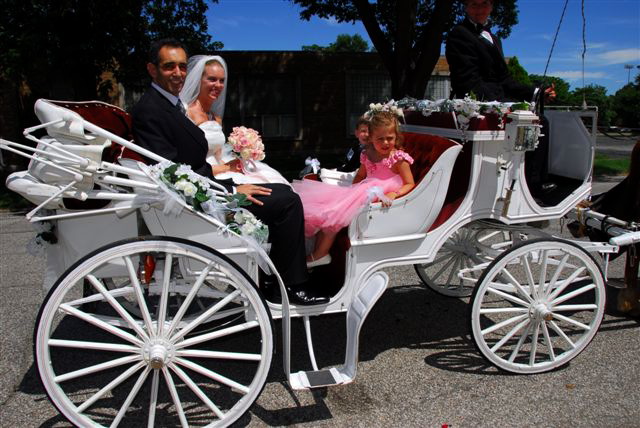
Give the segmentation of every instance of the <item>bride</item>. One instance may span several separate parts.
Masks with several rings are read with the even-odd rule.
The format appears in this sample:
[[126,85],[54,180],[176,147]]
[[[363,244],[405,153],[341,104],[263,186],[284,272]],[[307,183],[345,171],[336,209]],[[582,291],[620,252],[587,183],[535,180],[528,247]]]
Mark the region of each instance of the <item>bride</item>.
[[197,55],[189,58],[187,75],[183,88],[180,93],[180,98],[187,106],[187,116],[204,131],[208,145],[207,162],[212,165],[213,174],[218,179],[232,179],[236,184],[277,183],[290,184],[279,172],[262,162],[242,162],[232,155],[230,149],[225,143],[226,139],[221,124],[224,111],[226,96],[226,83],[227,69],[225,61],[219,56]]

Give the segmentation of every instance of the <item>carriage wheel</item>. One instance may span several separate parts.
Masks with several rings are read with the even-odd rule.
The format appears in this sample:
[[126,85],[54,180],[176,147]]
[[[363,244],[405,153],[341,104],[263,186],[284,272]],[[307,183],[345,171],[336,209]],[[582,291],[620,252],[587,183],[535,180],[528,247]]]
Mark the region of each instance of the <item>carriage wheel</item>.
[[[52,403],[76,426],[187,426],[192,425],[227,426],[242,416],[259,396],[269,371],[274,346],[271,316],[250,278],[225,256],[204,246],[186,240],[151,237],[124,241],[107,246],[81,259],[62,276],[51,290],[39,312],[34,339],[35,357],[41,380]],[[155,258],[155,267],[148,283],[140,280],[141,259],[150,254]],[[179,269],[181,263],[187,263],[195,274]],[[87,281],[93,288],[93,295],[82,289]]]
[[575,244],[552,238],[526,242],[502,254],[491,263],[480,280],[472,298],[471,315],[471,327],[476,346],[484,356],[499,368],[516,373],[536,373],[548,371],[565,364],[579,354],[593,339],[603,317],[605,304],[605,290],[603,276],[597,264],[589,254]]
[[433,290],[442,295],[453,297],[467,297],[471,295],[478,279],[482,273],[485,265],[514,244],[514,239],[519,242],[522,238],[519,234],[510,232],[503,225],[480,221],[476,221],[458,229],[449,237],[431,263],[414,265],[415,270],[422,281]]

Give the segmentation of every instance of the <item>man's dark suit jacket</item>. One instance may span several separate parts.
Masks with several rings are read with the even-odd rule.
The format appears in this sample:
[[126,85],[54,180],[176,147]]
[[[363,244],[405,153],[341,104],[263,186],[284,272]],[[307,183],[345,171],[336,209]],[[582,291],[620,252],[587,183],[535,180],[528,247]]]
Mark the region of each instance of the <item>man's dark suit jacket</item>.
[[493,44],[480,35],[483,28],[479,28],[467,18],[464,22],[454,27],[447,38],[446,49],[446,58],[448,62],[451,74],[452,94],[454,98],[461,98],[473,91],[479,101],[531,101],[534,91],[533,87],[517,83],[510,76],[503,54],[501,42],[496,36],[492,35]]
[[190,165],[196,173],[213,179],[211,167],[206,161],[208,147],[204,132],[190,121],[176,106],[172,105],[168,99],[153,88],[148,89],[132,110],[132,125],[134,137],[137,144],[174,162]]
[[[211,165],[206,162],[208,144],[203,131],[190,120],[164,96],[152,87],[148,89],[132,110],[132,125],[134,138],[137,144],[174,162],[190,165],[192,169],[199,174],[210,178],[221,184],[231,191],[232,180],[217,180],[213,178]],[[270,257],[287,286],[304,283],[307,279],[305,256],[304,227],[303,208],[299,197],[290,187],[280,183],[259,185],[273,189],[269,196],[254,196],[265,204],[261,205],[253,204],[246,208],[269,226],[269,239],[271,243]]]

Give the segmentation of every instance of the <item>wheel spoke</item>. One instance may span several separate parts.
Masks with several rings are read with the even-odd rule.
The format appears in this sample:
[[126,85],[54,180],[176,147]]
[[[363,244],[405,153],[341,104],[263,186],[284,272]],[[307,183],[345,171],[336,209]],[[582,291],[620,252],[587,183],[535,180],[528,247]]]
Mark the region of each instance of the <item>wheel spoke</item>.
[[60,383],[73,379],[116,367],[141,360],[141,355],[132,355],[124,357],[80,369],[57,376],[54,378],[55,382]]
[[138,379],[121,407],[120,408],[118,413],[110,426],[113,428],[117,427],[121,421],[132,402],[138,393],[140,389],[147,377],[151,369],[148,366],[140,375]]
[[543,250],[541,254],[542,265],[540,271],[539,281],[537,293],[537,297],[541,297],[545,295],[545,287],[547,271],[548,259],[548,250]]
[[552,301],[563,291],[576,280],[576,279],[585,269],[585,267],[580,267],[573,272],[568,278],[559,283],[555,290],[547,298]]
[[173,332],[178,325],[179,324],[191,303],[197,294],[201,286],[205,280],[209,272],[213,268],[213,263],[209,263],[203,270],[192,287],[187,296],[181,304],[179,309],[172,321],[170,326],[166,334],[167,336],[171,336]]
[[523,327],[529,323],[529,322],[528,318],[527,318],[517,325],[509,332],[499,341],[491,348],[491,351],[495,353],[496,352],[514,335],[523,328]]
[[157,402],[159,386],[159,370],[154,370],[153,373],[150,395],[149,411],[148,424],[147,423],[148,428],[153,428],[155,424],[155,418],[157,406]]
[[566,305],[554,306],[553,309],[554,312],[571,311],[576,311],[595,310],[599,307],[598,306],[594,304],[581,304],[579,305]]
[[137,364],[131,367],[110,382],[81,405],[77,409],[78,412],[81,413],[92,405],[107,393],[130,377],[137,371],[144,366],[144,362],[138,362]]
[[454,259],[454,263],[452,268],[449,273],[447,279],[445,283],[445,286],[450,287],[452,283],[453,275],[458,271],[458,267],[460,262],[459,258],[461,257],[457,255]]
[[530,322],[526,327],[524,332],[520,337],[516,345],[512,351],[508,359],[508,361],[512,363],[515,359],[520,351],[524,342],[529,334],[530,329],[531,330],[532,325]]
[[169,253],[166,256],[165,260],[165,264],[163,272],[162,285],[158,310],[158,320],[157,333],[160,337],[163,333],[164,328],[164,324],[166,320],[168,300],[169,288],[171,277],[173,259],[173,255]]
[[256,321],[250,321],[239,325],[226,328],[205,334],[193,337],[190,338],[175,344],[175,348],[183,348],[218,338],[233,334],[253,328],[258,327],[259,323]]
[[226,352],[215,351],[197,350],[188,349],[186,350],[180,350],[176,351],[176,356],[181,357],[203,358],[220,359],[230,360],[247,361],[261,361],[262,358],[260,354],[248,353]]
[[59,307],[62,311],[79,318],[91,324],[112,334],[136,345],[140,346],[144,345],[142,341],[134,336],[95,317],[67,304],[61,304]]
[[510,318],[485,329],[480,332],[484,336],[495,331],[500,329],[506,326],[522,320],[529,317],[528,316],[527,314],[523,314],[525,315],[521,315],[514,317]]
[[49,339],[48,344],[51,346],[69,348],[74,348],[86,350],[93,350],[117,352],[139,352],[139,347],[135,347],[129,345],[110,343],[92,342],[86,341],[64,340],[58,339]]
[[494,294],[503,298],[511,302],[525,307],[529,306],[530,304],[517,297],[492,287],[493,286],[504,286],[504,284],[497,283],[493,282],[490,287],[487,288],[487,292]]
[[580,288],[555,299],[551,301],[551,305],[555,305],[554,306],[571,299],[588,291],[592,290],[596,287],[594,283],[590,283]]
[[140,337],[146,339],[150,338],[147,334],[133,318],[127,310],[113,297],[102,283],[93,275],[87,275],[86,279],[90,282],[97,291],[101,293],[110,305]]
[[535,359],[537,350],[539,333],[540,331],[540,324],[536,323],[534,327],[534,331],[532,335],[531,348],[530,352],[529,365],[532,366],[535,364]]
[[486,308],[480,309],[480,314],[490,314],[511,313],[528,313],[528,308],[510,307],[505,307],[503,308]]
[[224,376],[214,372],[200,365],[185,359],[181,358],[176,358],[175,361],[176,363],[188,368],[204,376],[235,389],[245,394],[249,393],[249,388]]
[[523,261],[523,262],[528,283],[529,283],[529,288],[534,299],[538,298],[537,293],[536,284],[534,279],[529,260],[529,259],[526,255],[522,257]]
[[550,320],[549,324],[554,331],[563,339],[569,344],[572,349],[575,349],[575,345],[559,326],[554,322]]
[[138,306],[140,310],[146,327],[148,332],[154,332],[152,320],[145,301],[143,291],[139,281],[137,273],[134,267],[130,256],[125,256],[124,260],[127,267],[132,285],[135,291],[135,295],[137,300]]
[[441,276],[441,275],[447,268],[451,266],[451,264],[455,262],[456,258],[452,256],[440,269],[437,273],[432,276],[432,280],[434,280],[434,281]]
[[516,279],[507,269],[505,266],[501,271],[507,278],[510,282],[509,285],[513,285],[518,292],[523,297],[530,303],[534,302],[533,301],[532,297],[526,291],[522,286]]
[[570,324],[587,331],[591,330],[591,327],[578,321],[572,319],[568,317],[555,313],[553,313],[553,317],[559,320],[564,321]]
[[173,402],[176,408],[176,411],[179,417],[181,424],[183,428],[188,428],[188,424],[185,413],[184,413],[178,393],[170,373],[165,365],[162,369],[163,374]]
[[235,290],[226,297],[192,321],[186,326],[178,331],[170,340],[175,343],[186,335],[199,325],[205,320],[225,306],[234,299],[241,294],[241,290]]
[[545,294],[548,298],[548,296],[551,292],[553,289],[567,262],[570,255],[569,254],[565,254],[560,261],[555,271],[550,280],[547,288]]
[[546,323],[542,323],[543,336],[549,350],[549,355],[550,359],[552,362],[556,360],[555,353],[553,347],[553,346]]
[[210,408],[219,419],[224,419],[224,413],[216,406],[187,374],[175,364],[171,364],[170,367],[187,386]]

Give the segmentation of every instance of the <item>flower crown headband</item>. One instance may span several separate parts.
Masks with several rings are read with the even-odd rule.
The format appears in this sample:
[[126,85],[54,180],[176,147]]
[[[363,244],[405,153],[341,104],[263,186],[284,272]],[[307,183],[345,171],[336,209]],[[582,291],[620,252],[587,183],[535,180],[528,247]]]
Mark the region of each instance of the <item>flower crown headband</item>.
[[383,112],[389,112],[393,114],[398,118],[404,120],[404,116],[402,108],[398,107],[397,102],[391,100],[384,104],[378,103],[371,103],[369,106],[369,110],[364,114],[364,118],[370,120],[375,114]]

